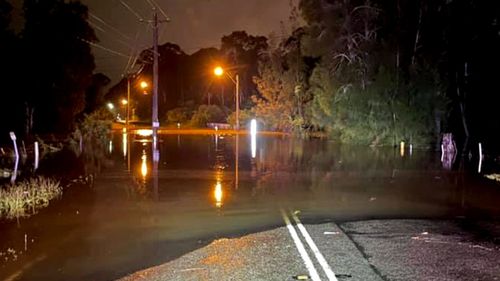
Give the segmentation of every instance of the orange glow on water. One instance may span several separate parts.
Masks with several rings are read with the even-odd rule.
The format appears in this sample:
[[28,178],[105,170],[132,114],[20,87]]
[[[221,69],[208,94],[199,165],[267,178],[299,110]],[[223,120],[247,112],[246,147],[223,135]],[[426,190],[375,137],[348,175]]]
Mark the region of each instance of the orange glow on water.
[[122,135],[122,146],[123,156],[126,157],[127,155],[127,135],[126,130]]
[[214,194],[214,198],[216,203],[216,207],[220,208],[222,206],[223,194],[222,186],[220,182],[217,182],[215,186]]
[[143,151],[143,155],[141,157],[142,162],[141,163],[141,174],[143,178],[147,178],[146,177],[148,173],[147,158],[145,151]]

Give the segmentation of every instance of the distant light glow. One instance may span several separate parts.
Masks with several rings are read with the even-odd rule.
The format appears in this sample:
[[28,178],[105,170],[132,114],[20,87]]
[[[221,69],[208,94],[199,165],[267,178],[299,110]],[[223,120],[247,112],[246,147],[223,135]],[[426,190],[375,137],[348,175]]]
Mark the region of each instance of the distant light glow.
[[127,105],[128,103],[129,102],[125,99],[122,99],[121,101],[122,105]]
[[252,119],[251,122],[250,130],[251,136],[251,150],[252,158],[255,158],[256,156],[257,145],[256,141],[257,135],[257,123],[255,119]]
[[140,87],[143,89],[147,89],[149,86],[149,84],[145,81],[141,81],[140,83]]
[[214,70],[214,74],[217,76],[222,76],[224,72],[223,68],[219,66],[217,66]]
[[137,134],[143,137],[147,137],[152,136],[153,132],[151,129],[141,129],[136,131]]
[[401,157],[404,157],[405,153],[405,142],[401,141],[400,146],[400,153]]
[[111,139],[109,142],[109,154],[112,154],[113,150],[113,143]]
[[107,103],[107,105],[108,109],[113,110],[114,109],[114,105],[111,103]]
[[223,192],[221,182],[217,182],[215,186],[214,194],[214,198],[216,203],[216,207],[220,208],[222,205],[223,196]]
[[181,123],[177,123],[177,128],[179,129],[181,127]]

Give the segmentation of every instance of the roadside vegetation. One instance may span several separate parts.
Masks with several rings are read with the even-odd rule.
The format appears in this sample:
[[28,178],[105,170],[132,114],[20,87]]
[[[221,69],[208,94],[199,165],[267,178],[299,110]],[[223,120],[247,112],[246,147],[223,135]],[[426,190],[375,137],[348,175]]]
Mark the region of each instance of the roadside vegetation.
[[14,218],[27,217],[36,214],[37,211],[42,208],[48,206],[50,201],[57,198],[62,195],[63,189],[58,181],[48,178],[40,176],[16,183],[7,185],[1,188],[0,189],[0,212],[1,216],[10,219]]
[[[56,157],[58,153],[63,153],[68,151],[77,156],[81,156],[80,159],[83,163],[83,171],[84,175],[79,178],[84,179],[86,183],[93,179],[94,174],[98,172],[101,161],[105,158],[105,148],[109,139],[112,120],[110,113],[105,110],[99,110],[84,116],[81,121],[76,123],[76,128],[69,138],[51,139],[49,136],[46,140],[52,143],[48,145],[43,139],[37,136],[34,139],[39,142],[41,159],[46,158]],[[43,176],[35,176],[25,180],[0,186],[0,217],[9,219],[27,217],[34,215],[40,209],[48,206],[50,201],[62,196],[63,188],[59,181]],[[0,172],[8,174],[13,171],[6,168]],[[5,158],[10,161],[15,157],[9,152],[9,157]],[[27,171],[28,175],[32,175],[30,171]],[[75,182],[74,178],[69,180]]]
[[[388,34],[389,23],[398,20],[397,16],[384,12],[390,10],[392,6],[380,1],[367,2],[359,1],[336,1],[330,6],[320,1],[302,0],[292,14],[292,22],[296,23],[290,35],[274,41],[260,57],[258,75],[254,78],[259,93],[253,97],[254,103],[252,110],[268,129],[289,131],[301,134],[321,134],[342,143],[376,146],[394,145],[402,141],[422,146],[437,142],[442,131],[447,129],[445,117],[449,109],[445,77],[447,73],[439,72],[440,66],[437,62],[429,62],[434,53],[426,49],[416,52],[408,46],[426,46],[430,43],[418,36],[409,38],[397,30]],[[434,30],[423,30],[424,26],[417,25],[410,27],[421,32],[441,32]],[[403,56],[408,59],[401,63],[396,60]],[[305,20],[305,24],[300,23],[300,17]]]
[[77,123],[76,128],[72,135],[71,134],[70,143],[75,150],[80,146],[80,140],[86,144],[91,144],[94,146],[104,147],[109,139],[111,131],[113,117],[111,113],[103,108],[101,108],[89,114],[85,114],[81,121]]

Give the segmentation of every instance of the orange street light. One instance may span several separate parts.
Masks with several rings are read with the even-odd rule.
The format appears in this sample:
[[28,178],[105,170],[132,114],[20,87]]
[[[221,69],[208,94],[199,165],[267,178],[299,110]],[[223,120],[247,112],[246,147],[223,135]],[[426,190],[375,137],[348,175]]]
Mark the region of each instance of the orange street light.
[[121,102],[123,106],[124,104],[124,106],[128,104],[128,100],[126,99],[122,99]]
[[218,66],[214,69],[214,74],[217,76],[222,76],[224,73],[224,71],[222,67]]
[[147,89],[149,86],[149,84],[145,81],[141,81],[140,83],[140,87],[143,89]]
[[[234,80],[233,77],[228,73],[226,73],[226,74],[235,85],[236,87],[235,91],[236,101],[236,130],[239,130],[239,76],[236,72]],[[219,76],[221,76],[225,73],[223,68],[220,66],[218,66],[214,68],[214,75],[221,77]]]

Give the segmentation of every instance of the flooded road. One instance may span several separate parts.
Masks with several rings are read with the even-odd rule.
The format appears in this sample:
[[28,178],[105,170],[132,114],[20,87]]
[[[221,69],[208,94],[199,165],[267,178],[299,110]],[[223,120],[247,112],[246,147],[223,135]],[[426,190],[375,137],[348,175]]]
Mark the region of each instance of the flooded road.
[[[2,222],[0,226],[0,279],[15,280],[112,280],[142,269],[161,264],[206,245],[217,238],[234,237],[276,228],[284,225],[280,212],[281,208],[300,211],[304,223],[339,222],[369,219],[436,218],[478,217],[500,218],[500,187],[476,174],[474,164],[456,164],[453,170],[443,169],[439,155],[429,151],[413,150],[376,149],[339,146],[331,142],[316,140],[305,141],[282,137],[259,136],[255,141],[250,136],[208,135],[204,136],[164,135],[159,138],[158,154],[153,153],[152,143],[145,137],[116,134],[108,146],[106,166],[91,185],[77,184],[66,189],[64,197],[31,218]],[[62,167],[71,163],[59,162]]]

